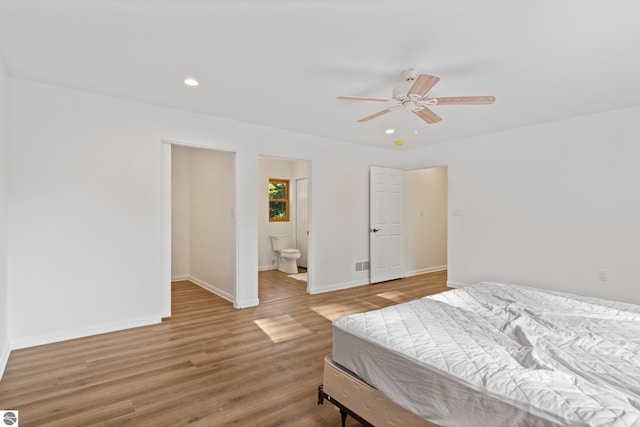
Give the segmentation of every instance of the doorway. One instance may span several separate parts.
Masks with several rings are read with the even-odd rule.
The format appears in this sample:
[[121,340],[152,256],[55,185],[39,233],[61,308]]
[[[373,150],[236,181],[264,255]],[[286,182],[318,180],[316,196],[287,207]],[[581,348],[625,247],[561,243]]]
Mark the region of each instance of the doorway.
[[[259,217],[258,230],[258,295],[261,303],[308,294],[310,259],[309,231],[310,219],[309,211],[310,199],[310,162],[306,160],[261,156],[258,161],[258,213]],[[301,255],[296,261],[296,272],[289,268],[284,268],[279,258],[281,254],[273,249],[272,236],[284,236],[290,249],[297,249]],[[270,190],[270,184],[277,185],[282,191],[275,192]],[[279,207],[279,214],[273,207]]]
[[406,171],[406,188],[407,200],[406,204],[407,234],[407,266],[406,277],[445,270],[447,269],[448,215],[448,166],[439,166],[415,170]]
[[[170,283],[185,281],[191,282],[233,303],[236,296],[236,271],[235,170],[235,153],[205,148],[199,148],[164,142],[163,147],[163,227],[169,241],[164,243],[165,251],[169,258],[164,264],[168,270],[163,273]],[[169,297],[168,302],[164,302],[165,313],[171,314],[170,285],[168,289]]]

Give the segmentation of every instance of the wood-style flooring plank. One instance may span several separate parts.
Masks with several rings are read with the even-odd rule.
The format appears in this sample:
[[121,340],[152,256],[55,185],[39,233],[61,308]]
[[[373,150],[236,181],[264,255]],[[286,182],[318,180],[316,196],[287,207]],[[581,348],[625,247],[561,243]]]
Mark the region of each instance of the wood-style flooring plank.
[[[260,272],[260,306],[240,310],[234,309],[230,303],[189,282],[176,282],[172,288],[172,317],[159,324],[19,350],[12,352],[0,385],[0,409],[19,409],[21,426],[181,426],[340,426],[340,413],[329,403],[317,406],[317,386],[322,383],[323,357],[331,352],[332,340],[331,321],[342,315],[381,308],[446,290],[446,271],[316,295],[306,295],[306,284],[277,271]],[[347,426],[359,426],[351,418]]]

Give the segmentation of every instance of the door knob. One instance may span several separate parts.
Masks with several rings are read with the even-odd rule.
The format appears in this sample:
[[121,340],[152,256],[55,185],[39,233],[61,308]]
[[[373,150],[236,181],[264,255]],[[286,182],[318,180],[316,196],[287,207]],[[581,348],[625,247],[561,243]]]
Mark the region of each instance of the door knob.
[[370,229],[371,230],[369,231],[374,233],[380,231],[380,229],[377,229],[374,228]]

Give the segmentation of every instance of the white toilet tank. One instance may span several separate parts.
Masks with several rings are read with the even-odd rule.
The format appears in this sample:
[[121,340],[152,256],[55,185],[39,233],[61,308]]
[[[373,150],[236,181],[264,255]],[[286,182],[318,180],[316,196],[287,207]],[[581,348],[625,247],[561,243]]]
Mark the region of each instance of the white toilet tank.
[[285,234],[277,234],[271,236],[272,248],[275,251],[281,251],[281,250],[290,248],[290,239],[289,235]]

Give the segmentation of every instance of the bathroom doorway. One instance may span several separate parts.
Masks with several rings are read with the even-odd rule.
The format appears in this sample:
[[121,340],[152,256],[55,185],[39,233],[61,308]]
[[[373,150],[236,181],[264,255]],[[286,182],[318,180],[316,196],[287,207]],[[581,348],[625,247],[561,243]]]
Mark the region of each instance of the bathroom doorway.
[[[310,161],[277,157],[261,156],[258,160],[258,212],[259,216],[258,233],[258,294],[260,303],[303,295],[308,293],[310,260],[310,214]],[[292,270],[288,268],[281,268],[285,265],[290,266],[290,261],[281,262],[280,258],[281,252],[275,251],[272,242],[272,236],[278,236],[288,242],[289,249],[294,249],[297,272],[280,270]]]

